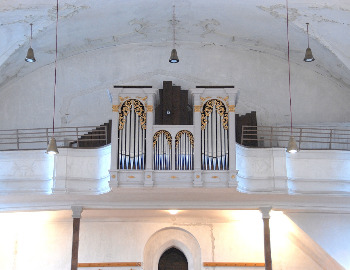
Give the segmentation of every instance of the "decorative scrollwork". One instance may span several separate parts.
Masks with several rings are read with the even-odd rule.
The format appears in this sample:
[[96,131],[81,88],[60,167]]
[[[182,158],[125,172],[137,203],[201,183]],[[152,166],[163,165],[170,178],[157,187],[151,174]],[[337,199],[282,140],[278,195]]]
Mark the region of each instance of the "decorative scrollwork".
[[195,105],[194,108],[194,112],[200,112],[201,108],[201,106],[199,105]]
[[183,134],[186,134],[188,137],[193,148],[194,146],[194,139],[193,135],[190,131],[186,130],[182,130],[178,132],[175,137],[175,146],[177,147],[179,143],[180,139]]
[[153,112],[153,106],[151,105],[147,105],[146,108],[147,108],[147,112]]
[[229,97],[227,95],[226,97],[222,97],[218,96],[217,98],[218,98],[225,102],[225,103],[228,107],[228,101]]
[[119,105],[112,105],[112,111],[114,112],[118,112],[119,110]]
[[128,99],[130,99],[130,97],[129,96],[125,97],[123,97],[119,96],[120,101],[123,102]]
[[144,105],[139,100],[135,99],[128,99],[122,104],[120,108],[119,125],[119,130],[123,129],[125,124],[127,115],[128,115],[132,108],[133,108],[136,114],[140,117],[140,121],[141,127],[142,129],[146,129],[146,115]]
[[211,97],[207,96],[209,97],[200,97],[201,101],[201,105],[203,105],[203,103],[207,100],[213,98]]
[[172,143],[172,139],[171,135],[168,131],[164,130],[160,130],[156,132],[153,137],[153,146],[154,148],[157,143],[158,139],[160,135],[164,134],[170,147],[171,147]]
[[212,99],[208,101],[203,105],[203,109],[201,115],[201,128],[203,131],[206,127],[208,121],[208,117],[212,112],[215,106],[217,112],[222,118],[222,124],[224,129],[227,130],[228,128],[228,113],[226,112],[226,108],[224,103],[221,101],[216,99]]
[[137,96],[136,98],[143,101],[144,103],[146,101],[148,97],[147,96],[143,97]]

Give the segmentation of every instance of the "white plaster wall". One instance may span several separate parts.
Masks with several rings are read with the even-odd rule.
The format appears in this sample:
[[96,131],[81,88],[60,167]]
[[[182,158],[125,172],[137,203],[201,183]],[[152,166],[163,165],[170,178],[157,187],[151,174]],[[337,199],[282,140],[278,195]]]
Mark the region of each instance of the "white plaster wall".
[[334,258],[346,269],[350,269],[350,220],[350,214],[342,213],[344,214],[332,213],[288,213],[287,215],[304,231],[328,253]]
[[[158,232],[168,228],[177,228],[193,236],[200,249],[201,262],[238,262],[264,262],[263,239],[263,221],[258,215],[244,215],[234,221],[223,223],[200,222],[189,219],[188,221],[158,222],[146,221],[141,219],[137,221],[118,220],[112,217],[84,219],[84,211],[80,228],[79,262],[144,262],[144,250],[149,239]],[[25,270],[39,269],[56,270],[69,269],[71,253],[72,220],[68,216],[61,220],[50,220],[55,214],[48,212],[37,212],[35,213],[1,213],[0,218],[2,226],[0,248],[0,269]],[[321,226],[326,230],[320,231],[311,229],[311,224],[317,220],[311,215],[306,214],[299,219],[304,225],[310,221],[310,237],[285,216],[272,215],[270,223],[272,248],[272,257],[274,269],[299,269],[303,270],[316,269],[343,269],[322,249],[314,241],[311,236],[318,238],[322,235],[324,242],[334,236],[335,230],[329,227],[334,224],[340,230],[338,235],[345,233],[348,223],[345,219],[339,219],[328,221],[328,226]],[[331,251],[335,259],[342,261],[344,267],[348,267],[346,255],[348,251],[348,244],[338,236],[337,240],[333,239]],[[246,268],[228,267],[227,269],[260,269],[258,268]],[[129,270],[129,267],[118,268],[124,270]],[[215,269],[201,266],[201,269]],[[133,267],[133,269],[141,269],[141,267]],[[111,270],[114,268],[103,268],[107,270]],[[99,268],[88,268],[94,270]]]
[[[161,89],[163,80],[170,80],[188,90],[198,85],[235,85],[239,93],[236,113],[245,113],[256,109],[259,125],[273,125],[288,124],[290,120],[289,113],[288,76],[286,61],[282,57],[256,51],[240,46],[234,47],[210,45],[204,46],[200,43],[179,43],[178,52],[180,59],[179,64],[169,64],[168,60],[170,49],[169,44],[159,43],[135,44],[123,45],[104,48],[79,54],[58,60],[56,122],[58,126],[98,125],[111,118],[111,105],[106,91],[116,84],[139,85],[150,85]],[[292,63],[293,120],[295,125],[299,124],[333,122],[333,123],[348,122],[350,92],[348,87],[330,76],[323,76],[313,71],[311,65],[315,64],[302,62]],[[30,74],[11,81],[0,88],[0,129],[39,127],[50,127],[52,123],[53,97],[53,84],[54,80],[53,65],[48,65],[35,70]]]
[[72,222],[49,222],[50,217],[45,213],[36,212],[38,213],[0,213],[1,226],[0,235],[0,269],[7,270],[25,270],[48,269],[55,269],[59,270],[66,269],[70,269],[71,260]]

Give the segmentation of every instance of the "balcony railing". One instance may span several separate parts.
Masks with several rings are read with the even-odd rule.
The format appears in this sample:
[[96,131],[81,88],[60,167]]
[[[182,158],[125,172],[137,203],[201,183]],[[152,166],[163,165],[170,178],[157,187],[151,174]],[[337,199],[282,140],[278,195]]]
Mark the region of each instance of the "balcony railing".
[[332,150],[350,150],[350,129],[320,128],[293,128],[292,134],[290,127],[279,127],[257,126],[243,126],[242,129],[241,143],[243,146],[264,148],[269,147],[277,147],[286,148],[291,134],[295,137],[299,149]]
[[[36,128],[34,129],[22,129],[0,130],[0,150],[14,150],[37,149],[46,149],[53,132],[52,128]],[[65,127],[55,128],[55,132],[54,136],[56,140],[58,147],[71,147],[80,148],[101,146],[107,144],[107,127],[103,126],[96,128],[96,126],[84,126],[82,127]]]

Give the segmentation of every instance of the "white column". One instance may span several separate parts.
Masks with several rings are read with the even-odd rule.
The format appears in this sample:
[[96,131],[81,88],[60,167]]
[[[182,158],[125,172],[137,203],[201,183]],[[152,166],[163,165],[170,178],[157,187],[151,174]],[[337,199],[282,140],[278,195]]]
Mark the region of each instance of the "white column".
[[149,187],[153,186],[153,170],[152,166],[153,162],[153,131],[154,119],[155,101],[155,97],[154,97],[156,89],[150,88],[152,89],[145,89],[145,93],[147,94],[147,104],[146,109],[147,113],[146,132],[146,159],[145,172],[144,185]]
[[229,98],[228,101],[228,117],[229,139],[229,174],[228,185],[231,187],[236,187],[237,185],[236,174],[237,176],[236,163],[236,144],[235,123],[235,111],[236,97],[237,91],[233,89],[226,89],[226,92]]
[[112,119],[111,140],[111,157],[110,178],[110,182],[109,182],[111,189],[118,186],[118,176],[117,161],[118,149],[117,145],[118,141],[118,135],[119,119],[119,115],[120,105],[121,107],[119,96],[120,91],[118,88],[114,93],[113,97],[112,114]]
[[172,132],[175,134],[171,134],[172,138],[172,143],[171,150],[172,148],[171,162],[172,170],[175,170],[175,140],[176,132]]
[[203,186],[202,176],[201,163],[201,105],[200,94],[198,93],[193,93],[194,115],[193,117],[194,131],[194,178],[193,185],[198,187]]

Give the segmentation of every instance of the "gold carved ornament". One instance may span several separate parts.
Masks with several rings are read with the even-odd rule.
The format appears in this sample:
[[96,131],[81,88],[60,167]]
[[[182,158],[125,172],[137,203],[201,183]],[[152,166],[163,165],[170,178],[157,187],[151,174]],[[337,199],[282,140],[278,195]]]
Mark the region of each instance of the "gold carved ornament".
[[229,108],[229,112],[235,112],[235,105],[230,105],[228,106]]
[[209,99],[211,99],[211,97],[200,97],[200,98],[202,101],[203,102]]
[[157,143],[158,139],[160,135],[164,135],[165,136],[170,147],[171,147],[172,143],[172,139],[171,135],[168,131],[164,130],[160,130],[156,132],[153,137],[153,146],[154,148]]
[[199,105],[195,105],[194,108],[194,112],[200,112],[201,108],[201,106]]
[[118,112],[119,110],[119,105],[112,105],[112,111],[114,112]]
[[153,112],[153,106],[151,105],[147,105],[146,108],[147,108],[147,112]]
[[193,148],[194,146],[194,139],[193,135],[190,131],[186,130],[182,130],[178,132],[175,137],[175,147],[178,147],[178,145],[180,141],[181,136],[184,134],[186,134],[188,137]]
[[221,101],[216,99],[212,99],[208,101],[203,105],[203,110],[201,114],[201,129],[203,130],[205,129],[208,122],[208,118],[211,113],[213,112],[215,106],[217,112],[222,118],[222,125],[225,130],[229,129],[228,128],[228,114],[226,110],[225,104]]
[[218,98],[225,102],[226,104],[227,105],[228,105],[228,101],[229,97],[227,96],[225,97],[216,97]]
[[136,98],[143,101],[144,103],[146,101],[148,97],[147,96],[143,97],[141,97],[137,96]]
[[119,125],[119,130],[125,129],[124,128],[124,127],[126,120],[127,115],[128,115],[132,108],[133,108],[136,114],[140,117],[140,121],[141,127],[142,129],[146,129],[146,115],[144,106],[139,100],[133,99],[128,99],[122,104],[120,108]]
[[119,96],[120,101],[123,102],[128,99],[130,99],[130,97],[129,96],[125,97],[121,97]]

